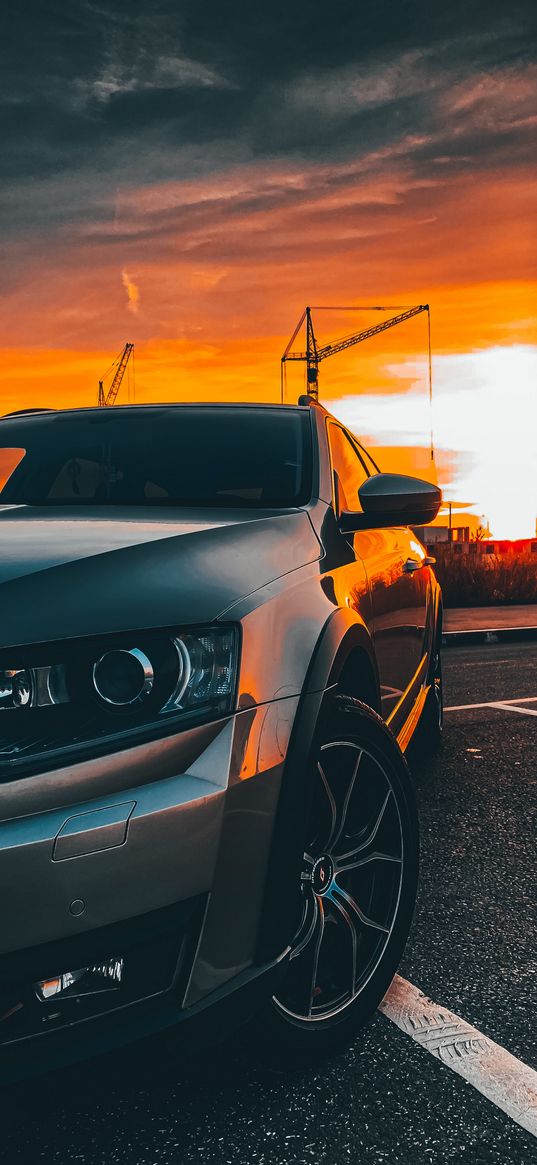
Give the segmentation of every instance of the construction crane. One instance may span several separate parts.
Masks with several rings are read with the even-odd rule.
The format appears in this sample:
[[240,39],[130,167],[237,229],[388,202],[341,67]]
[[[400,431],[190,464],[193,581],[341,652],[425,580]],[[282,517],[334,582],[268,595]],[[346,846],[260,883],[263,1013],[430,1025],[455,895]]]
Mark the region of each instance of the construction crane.
[[[281,358],[281,399],[283,404],[285,364],[289,361],[301,361],[306,363],[307,394],[314,399],[318,399],[319,364],[323,360],[377,335],[424,312],[427,312],[428,338],[429,401],[432,406],[432,370],[430,308],[428,304],[400,308],[376,306],[356,307],[306,307]],[[312,310],[353,311],[394,311],[398,314],[385,319],[380,323],[343,337],[330,344],[318,345],[313,327]],[[291,351],[292,347],[304,323],[306,327],[306,349],[301,351]],[[431,431],[431,460],[434,460],[433,436]]]
[[[118,358],[110,367],[104,375],[103,379],[99,380],[98,403],[98,407],[107,407],[115,404],[119,391],[127,366],[129,359],[134,348],[134,344],[127,342],[122,352]],[[105,393],[104,380],[110,371],[116,365],[116,370],[109,388]]]

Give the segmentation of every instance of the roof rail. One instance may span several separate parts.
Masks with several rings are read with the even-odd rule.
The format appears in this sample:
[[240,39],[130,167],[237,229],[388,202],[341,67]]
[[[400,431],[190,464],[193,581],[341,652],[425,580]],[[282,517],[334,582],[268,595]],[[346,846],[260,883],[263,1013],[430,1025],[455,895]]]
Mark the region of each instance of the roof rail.
[[308,393],[301,395],[298,399],[298,405],[310,407],[314,406],[320,409],[324,412],[329,412],[325,407],[319,400]]

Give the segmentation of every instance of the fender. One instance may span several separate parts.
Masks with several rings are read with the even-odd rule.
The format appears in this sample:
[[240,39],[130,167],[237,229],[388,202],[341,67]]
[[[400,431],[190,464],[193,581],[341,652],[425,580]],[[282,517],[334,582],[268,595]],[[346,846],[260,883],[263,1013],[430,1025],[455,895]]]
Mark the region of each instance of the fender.
[[304,693],[323,691],[337,685],[346,663],[353,651],[359,649],[366,653],[374,679],[377,699],[377,711],[380,707],[380,687],[378,669],[371,635],[364,621],[355,610],[339,608],[334,611],[323,627],[307,673],[304,688]]

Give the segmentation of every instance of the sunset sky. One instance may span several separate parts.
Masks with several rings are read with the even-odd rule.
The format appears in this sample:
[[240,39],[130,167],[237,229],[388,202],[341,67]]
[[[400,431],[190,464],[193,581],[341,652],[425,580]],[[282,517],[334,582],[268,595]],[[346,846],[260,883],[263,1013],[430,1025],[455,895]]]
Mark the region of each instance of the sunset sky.
[[[277,0],[263,9],[244,0],[59,1],[3,5],[0,84],[3,119],[1,163],[0,413],[19,407],[96,403],[97,381],[127,340],[135,342],[134,383],[137,401],[200,399],[279,400],[279,359],[305,304],[431,304],[436,472],[448,499],[469,502],[498,538],[533,535],[537,516],[537,28],[534,3],[405,3],[393,0],[366,5],[335,0],[329,5]],[[375,450],[382,467],[399,463],[406,472],[430,473],[425,316],[321,364],[321,399]],[[372,322],[371,314],[318,313],[319,338],[325,341]],[[288,398],[302,392],[303,368],[289,368]]]

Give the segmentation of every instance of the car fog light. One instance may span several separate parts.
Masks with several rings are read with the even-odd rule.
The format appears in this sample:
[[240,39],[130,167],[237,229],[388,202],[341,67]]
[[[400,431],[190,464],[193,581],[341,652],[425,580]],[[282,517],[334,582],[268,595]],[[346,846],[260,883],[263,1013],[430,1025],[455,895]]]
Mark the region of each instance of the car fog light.
[[32,702],[32,679],[30,671],[23,669],[0,671],[0,708],[10,708],[25,707]]
[[41,1002],[60,996],[76,996],[92,994],[120,987],[123,978],[124,962],[122,958],[112,958],[102,963],[71,971],[67,971],[34,984],[35,993]]
[[95,690],[102,700],[113,706],[126,706],[142,702],[150,695],[154,682],[153,666],[147,655],[136,647],[129,650],[119,649],[108,652],[100,658],[93,668],[93,682]]
[[26,706],[31,702],[32,692],[32,685],[30,673],[26,670],[20,670],[13,677],[13,702],[15,706],[22,707]]

